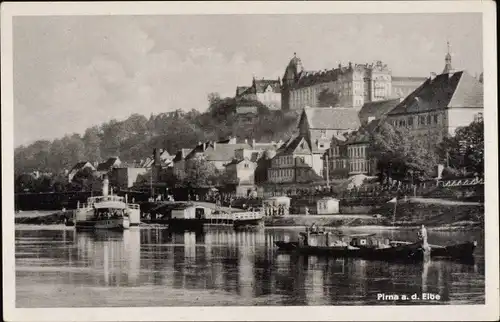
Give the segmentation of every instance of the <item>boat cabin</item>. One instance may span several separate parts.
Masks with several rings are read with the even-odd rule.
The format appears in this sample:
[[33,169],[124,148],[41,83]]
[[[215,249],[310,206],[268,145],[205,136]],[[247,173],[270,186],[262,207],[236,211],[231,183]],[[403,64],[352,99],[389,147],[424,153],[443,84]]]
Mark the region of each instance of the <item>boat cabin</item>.
[[102,208],[96,208],[94,212],[95,219],[100,220],[111,219],[115,218],[128,217],[128,215],[124,208],[104,208],[100,207]]
[[347,243],[340,237],[333,233],[320,230],[316,231],[307,230],[298,234],[300,235],[299,241],[299,245],[301,243],[306,246],[325,247],[347,247]]
[[382,240],[381,238],[377,238],[375,234],[361,234],[357,235],[351,235],[350,238],[350,242],[349,244],[354,247],[363,248],[372,248],[376,247],[377,248],[381,247],[385,245],[389,246],[389,239],[385,238],[387,239]]
[[165,208],[161,212],[165,214],[163,218],[172,219],[192,219],[197,220],[204,219],[211,212],[209,208],[204,207],[189,203],[175,203],[163,208]]

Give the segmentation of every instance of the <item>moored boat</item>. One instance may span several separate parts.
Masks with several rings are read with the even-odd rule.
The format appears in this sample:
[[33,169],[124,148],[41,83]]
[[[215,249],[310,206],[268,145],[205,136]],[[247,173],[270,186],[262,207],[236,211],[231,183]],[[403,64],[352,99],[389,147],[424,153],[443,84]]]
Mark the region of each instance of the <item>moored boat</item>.
[[108,180],[106,177],[103,182],[103,195],[101,196],[91,197],[87,199],[87,203],[82,205],[78,203],[73,222],[76,229],[97,229],[120,230],[127,229],[132,225],[131,214],[135,218],[134,222],[139,222],[139,206],[134,204],[129,204],[126,197],[122,197],[111,194],[108,194]]
[[375,260],[401,260],[420,261],[426,258],[444,258],[458,260],[469,260],[473,258],[473,253],[477,243],[475,242],[468,242],[446,246],[433,245],[427,244],[426,238],[415,242],[393,241],[385,239],[376,238],[375,234],[363,234],[343,236],[336,236],[331,232],[321,231],[306,229],[306,232],[301,232],[298,241],[284,242],[286,241],[276,241],[275,244],[280,251],[289,252],[294,252],[306,255],[322,255],[336,257],[356,257]]
[[[439,245],[429,244],[430,249],[432,258],[445,258],[462,259],[466,260],[474,258],[474,252],[477,245],[477,241],[468,241],[466,242],[445,246]],[[406,245],[411,244],[411,242],[403,241],[391,241],[391,244],[396,245]]]

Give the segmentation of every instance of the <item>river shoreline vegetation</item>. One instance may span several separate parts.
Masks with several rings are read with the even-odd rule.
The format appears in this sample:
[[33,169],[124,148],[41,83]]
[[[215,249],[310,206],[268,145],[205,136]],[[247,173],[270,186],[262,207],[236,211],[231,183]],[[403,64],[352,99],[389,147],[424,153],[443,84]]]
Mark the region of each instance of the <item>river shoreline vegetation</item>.
[[110,157],[119,155],[121,160],[127,162],[139,161],[150,155],[154,147],[161,147],[172,153],[186,147],[194,147],[200,142],[226,139],[233,136],[240,140],[251,138],[264,142],[277,141],[291,135],[296,129],[298,115],[294,113],[286,113],[280,110],[272,111],[258,101],[244,102],[258,107],[258,115],[251,118],[236,114],[236,106],[242,102],[238,102],[233,98],[220,98],[218,94],[209,94],[209,108],[204,112],[200,112],[194,109],[188,112],[178,110],[168,113],[152,114],[148,117],[138,114],[134,114],[122,121],[114,120],[86,129],[83,135],[76,133],[67,135],[62,138],[51,140],[39,140],[31,144],[17,147],[14,154],[15,166],[15,171],[17,175],[28,172],[35,171],[57,174],[65,169],[69,169],[82,160],[92,160],[100,163]]

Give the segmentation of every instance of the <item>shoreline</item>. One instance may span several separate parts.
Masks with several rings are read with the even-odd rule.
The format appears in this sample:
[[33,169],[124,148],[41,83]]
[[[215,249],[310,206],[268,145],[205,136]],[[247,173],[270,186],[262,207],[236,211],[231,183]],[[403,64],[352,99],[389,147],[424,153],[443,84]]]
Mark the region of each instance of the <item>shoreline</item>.
[[[420,225],[408,226],[395,226],[373,225],[360,225],[358,226],[323,226],[328,230],[343,230],[347,229],[356,230],[364,230],[371,231],[375,230],[384,231],[396,230],[401,231],[420,229]],[[66,226],[63,224],[39,224],[15,223],[15,229],[29,230],[33,229],[50,230],[72,230],[75,228],[71,226]],[[480,230],[483,228],[479,225],[457,226],[444,225],[442,226],[426,226],[427,230],[432,231],[455,231],[476,230]],[[288,230],[294,230],[305,229],[309,225],[266,225],[264,229],[273,229],[277,230],[281,229]],[[146,229],[155,228],[165,228],[168,226],[159,224],[154,225],[142,224],[134,228]]]
[[[372,225],[361,225],[359,226],[326,226],[323,228],[330,229],[337,229],[370,230],[377,230],[384,231],[397,230],[402,231],[419,229],[421,225],[409,226],[394,226]],[[479,226],[469,226],[426,226],[427,231],[456,231],[475,230],[479,230],[482,228]],[[266,229],[304,229],[309,226],[304,225],[284,226],[286,225],[280,226],[276,225],[274,226],[265,226]]]

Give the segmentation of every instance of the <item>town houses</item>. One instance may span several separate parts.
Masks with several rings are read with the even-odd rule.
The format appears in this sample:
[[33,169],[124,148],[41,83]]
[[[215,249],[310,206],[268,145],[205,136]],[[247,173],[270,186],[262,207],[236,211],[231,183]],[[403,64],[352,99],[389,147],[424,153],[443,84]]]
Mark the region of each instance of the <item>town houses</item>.
[[[218,188],[238,196],[277,194],[285,194],[315,185],[323,185],[331,180],[347,178],[356,175],[377,176],[377,161],[369,152],[374,133],[384,124],[408,130],[410,138],[424,142],[426,147],[433,148],[447,136],[452,136],[457,128],[469,125],[473,121],[482,118],[483,108],[483,85],[482,76],[475,78],[463,70],[453,70],[450,52],[445,55],[444,69],[440,74],[431,73],[428,78],[393,76],[388,66],[380,61],[370,64],[351,64],[324,71],[306,71],[301,60],[295,54],[286,67],[283,79],[253,79],[250,86],[237,86],[235,98],[240,104],[236,114],[257,113],[256,101],[272,110],[294,111],[298,114],[297,125],[293,133],[277,142],[259,142],[252,138],[237,138],[238,132],[232,137],[201,142],[191,147],[186,146],[177,151],[155,148],[152,154],[137,162],[123,162],[116,156],[98,164],[91,160],[83,160],[75,165],[68,174],[69,182],[79,172],[85,169],[95,172],[98,177],[109,176],[112,183],[121,189],[129,189],[143,185],[153,185],[163,180],[162,174],[166,173],[180,183],[189,177],[188,165],[194,161],[208,163],[220,180],[216,184]],[[324,106],[318,98],[321,92],[326,90],[337,96],[336,104]]]

